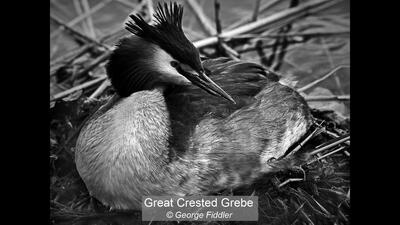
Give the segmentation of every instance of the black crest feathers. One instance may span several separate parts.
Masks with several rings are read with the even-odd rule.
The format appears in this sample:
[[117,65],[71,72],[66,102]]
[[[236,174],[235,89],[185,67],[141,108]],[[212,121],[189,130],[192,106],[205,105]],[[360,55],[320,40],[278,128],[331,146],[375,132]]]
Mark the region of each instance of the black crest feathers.
[[152,87],[157,81],[161,75],[156,64],[151,64],[155,46],[161,48],[179,62],[184,63],[199,71],[203,70],[198,51],[185,35],[182,28],[183,8],[180,4],[172,3],[159,3],[154,15],[155,21],[154,25],[149,24],[139,15],[130,15],[131,20],[126,23],[126,29],[137,37],[126,37],[120,40],[110,57],[106,69],[111,82],[118,94],[124,97],[128,96],[134,92],[144,90]]
[[154,15],[155,20],[155,24],[153,25],[148,24],[140,15],[130,15],[131,21],[126,23],[126,29],[130,32],[140,37],[145,40],[158,45],[176,59],[191,66],[195,69],[201,70],[202,68],[198,51],[185,35],[182,28],[183,6],[175,2],[171,3],[158,4],[157,8]]
[[169,29],[178,30],[182,31],[182,26],[183,8],[180,4],[170,2],[169,8],[167,3],[164,3],[164,8],[159,2],[154,17],[156,20],[156,26],[149,25],[140,15],[130,15],[130,17],[134,22],[130,21],[126,23],[126,29],[132,33],[143,38],[148,38],[152,34],[156,34],[160,31],[165,30],[163,31],[168,31]]

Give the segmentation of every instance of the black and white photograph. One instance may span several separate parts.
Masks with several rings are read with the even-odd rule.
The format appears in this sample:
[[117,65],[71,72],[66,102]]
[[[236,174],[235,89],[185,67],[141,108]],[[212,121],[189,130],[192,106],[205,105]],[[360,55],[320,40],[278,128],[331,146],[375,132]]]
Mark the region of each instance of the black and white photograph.
[[49,143],[50,224],[59,225],[201,224],[226,225],[230,224],[317,225],[351,225],[350,183],[350,0],[50,0],[50,100]]

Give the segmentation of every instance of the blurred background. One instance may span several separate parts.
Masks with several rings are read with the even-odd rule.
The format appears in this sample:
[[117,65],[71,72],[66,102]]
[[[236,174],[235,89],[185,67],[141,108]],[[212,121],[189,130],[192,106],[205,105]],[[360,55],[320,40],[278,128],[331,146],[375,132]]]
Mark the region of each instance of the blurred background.
[[[278,19],[255,30],[232,36],[223,40],[244,60],[259,63],[278,72],[295,83],[296,87],[301,87],[325,75],[339,66],[345,66],[340,68],[331,76],[303,92],[311,96],[336,96],[342,100],[332,101],[318,101],[314,99],[309,103],[318,108],[330,108],[347,117],[349,116],[348,96],[350,92],[350,40],[349,1],[263,0],[248,0],[244,1],[234,0],[220,0],[220,9],[219,14],[222,33],[246,26],[250,22],[277,15],[291,8],[315,2],[311,7],[297,13]],[[124,28],[124,23],[130,13],[139,13],[149,20],[154,9],[149,9],[149,3],[154,6],[161,1],[115,0],[51,0],[50,41],[51,68],[50,77],[50,90],[52,96],[69,89],[79,83],[104,75],[104,65],[106,57],[87,71],[89,76],[81,71],[86,69],[109,48],[116,44],[119,38],[129,34]],[[215,18],[214,1],[208,0],[193,0],[189,1],[178,1],[185,5],[183,25],[185,33],[192,42],[200,41],[216,34],[215,27]],[[215,54],[215,45],[200,47],[202,54],[211,57],[220,56]],[[71,82],[65,82],[65,77],[78,73],[78,78],[88,78]],[[95,91],[94,86],[102,84],[99,82],[89,87],[89,91]],[[322,5],[317,2],[328,2],[327,6]],[[79,34],[86,36],[89,40],[79,36]]]

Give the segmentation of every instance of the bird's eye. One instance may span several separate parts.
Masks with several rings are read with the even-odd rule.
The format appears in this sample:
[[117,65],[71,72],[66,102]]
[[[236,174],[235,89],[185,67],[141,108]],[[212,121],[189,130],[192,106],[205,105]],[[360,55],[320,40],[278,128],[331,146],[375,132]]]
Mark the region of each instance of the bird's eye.
[[179,63],[175,61],[171,61],[170,63],[172,67],[177,68],[179,64],[177,64]]

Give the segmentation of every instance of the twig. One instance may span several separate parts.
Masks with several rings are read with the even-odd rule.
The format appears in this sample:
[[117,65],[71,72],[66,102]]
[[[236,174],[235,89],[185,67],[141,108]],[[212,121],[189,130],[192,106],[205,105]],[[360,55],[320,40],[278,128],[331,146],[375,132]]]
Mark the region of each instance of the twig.
[[[310,1],[296,7],[290,8],[274,14],[268,17],[260,19],[237,28],[221,33],[221,38],[228,38],[247,33],[251,32],[262,27],[266,29],[270,28],[278,24],[282,26],[290,23],[297,19],[309,14],[318,12],[333,6],[339,3],[344,0],[323,0],[321,1]],[[199,48],[214,44],[218,42],[218,37],[210,37],[194,42],[194,45]]]
[[89,43],[72,50],[59,57],[55,59],[50,62],[50,67],[54,67],[53,66],[62,62],[68,61],[72,61],[76,58],[80,56],[85,53],[86,53],[86,51],[93,47],[94,44],[93,43]]
[[315,159],[307,163],[307,165],[309,165],[315,162],[316,161],[318,161],[324,158],[340,151],[344,149],[345,148],[347,147],[343,146],[341,147],[340,147],[335,150],[333,150],[333,151],[326,154],[317,158],[318,159]]
[[[302,209],[305,204],[305,202],[303,202],[299,208],[297,204],[297,208],[296,211],[293,213],[295,214],[301,209]],[[295,224],[294,222],[293,224]]]
[[82,1],[83,11],[84,9],[84,14],[89,14],[86,18],[86,20],[88,28],[88,33],[91,38],[96,39],[96,35],[94,27],[92,18],[91,17],[90,10],[91,12],[90,6],[88,2],[88,0],[80,0]]
[[340,144],[344,142],[349,140],[350,139],[350,135],[348,134],[346,135],[345,135],[339,138],[334,142],[330,144],[324,146],[317,149],[316,149],[310,153],[308,154],[313,155],[314,155],[320,152],[328,149],[335,146]]
[[[207,17],[199,4],[194,0],[188,0],[187,3],[194,13],[196,17],[205,31],[208,35],[213,35],[217,34],[217,38],[218,36],[221,32],[221,24],[219,18],[219,5],[218,1],[214,1],[215,10],[215,14],[216,28],[213,27],[211,20]],[[219,46],[223,48],[227,53],[232,58],[237,60],[240,55],[233,49],[227,45],[228,44],[223,43],[221,39],[219,39]]]
[[225,40],[244,39],[248,39],[252,38],[263,39],[277,38],[288,37],[307,36],[322,36],[348,34],[351,32],[348,30],[344,30],[342,31],[336,31],[318,32],[314,32],[298,33],[294,33],[276,34],[272,34],[268,33],[264,34],[248,34],[238,35]]
[[239,60],[240,54],[223,42],[223,40],[220,36],[222,29],[221,23],[219,17],[219,13],[220,5],[218,1],[216,0],[215,1],[215,14],[216,28],[218,41],[219,45],[225,52],[228,56],[237,61]]
[[58,45],[59,41],[61,38],[62,37],[58,37],[53,43],[55,43],[52,47],[51,45],[50,54],[50,59],[52,59],[54,55],[57,51],[59,46]]
[[256,21],[259,13],[260,4],[261,0],[256,0],[253,10],[253,13],[251,19],[252,22]]
[[55,15],[50,15],[50,19],[54,22],[59,26],[63,28],[64,31],[65,29],[68,33],[73,39],[75,41],[80,45],[87,44],[85,43],[90,42],[88,38],[83,34],[80,33],[74,29],[70,27],[69,27],[63,22],[59,19],[54,16]]
[[350,96],[348,95],[339,95],[335,96],[306,96],[305,99],[307,101],[348,101],[350,100]]
[[226,43],[222,42],[221,45],[229,56],[233,59],[238,61],[240,56],[240,54],[232,48],[227,45]]
[[[330,136],[335,138],[339,138],[340,136],[335,133],[332,132],[326,129],[323,131]],[[346,141],[345,143],[344,141],[345,144],[350,145],[350,141]]]
[[[125,34],[125,30],[123,26],[122,26],[115,29],[103,36],[100,40],[102,43],[110,40],[116,37],[123,36],[121,35]],[[137,5],[136,5],[129,3],[129,7],[133,8],[133,11],[129,14],[135,14],[139,12],[147,3],[146,1],[142,1]],[[144,18],[148,23],[149,21],[149,16],[148,18]],[[123,4],[124,1],[118,0],[117,1]]]
[[297,212],[299,210],[301,213],[309,223],[309,224],[314,225],[313,221],[308,217],[310,216],[306,216],[308,215],[304,212],[305,211],[301,209],[305,203],[305,201],[301,206],[301,208],[297,203],[293,202],[293,203],[295,206],[296,207],[299,209],[295,211]]
[[88,36],[81,33],[73,28],[69,26],[65,23],[63,22],[55,16],[54,15],[50,15],[50,17],[54,22],[63,27],[72,34],[79,39],[84,42],[90,42],[109,50],[111,49],[111,47],[101,43],[94,39]]
[[311,194],[310,196],[311,198],[320,208],[327,216],[331,216],[331,213],[322,206]]
[[342,197],[346,197],[346,194],[338,191],[336,190],[325,188],[319,187],[316,189],[321,190],[333,193],[337,195]]
[[[121,26],[111,32],[108,33],[108,34],[101,38],[102,42],[110,41],[119,37],[126,34],[127,32],[123,26]],[[148,4],[146,0],[142,0],[138,5],[133,5],[132,7],[133,9],[130,15],[135,14],[136,14],[147,4]],[[144,17],[144,20],[150,24],[154,23],[152,19],[153,15],[149,15]],[[124,23],[127,22],[128,19],[129,21],[129,17],[128,16]],[[125,2],[123,1],[119,1],[120,3]]]
[[95,91],[92,95],[91,94],[87,100],[88,101],[90,101],[96,98],[102,94],[105,89],[109,86],[110,86],[110,84],[109,80],[105,80]]
[[302,181],[304,180],[301,178],[290,178],[278,185],[279,189],[280,188],[287,184],[291,182]]
[[219,52],[222,52],[222,44],[223,42],[220,36],[220,35],[222,31],[221,23],[219,17],[220,4],[218,0],[214,0],[214,6],[215,18],[216,28],[218,44],[218,48]]
[[350,66],[346,65],[341,65],[339,66],[338,66],[329,72],[324,76],[306,85],[302,87],[297,90],[299,92],[303,92],[307,90],[312,87],[328,78],[332,75],[336,73],[339,69],[344,68],[350,68]]
[[[90,9],[90,11],[84,13],[78,16],[66,24],[71,27],[72,27],[80,22],[89,16],[95,13],[104,7],[113,0],[105,0],[103,1],[102,1],[98,4],[94,6]],[[65,27],[60,27],[51,33],[50,36],[51,39],[58,35],[60,33],[61,33],[64,28]]]
[[[240,53],[243,53],[260,49],[269,48],[273,47],[275,45],[271,43],[263,44],[265,43],[260,43],[259,46],[257,42],[254,44],[250,45],[244,45],[246,46],[241,49],[237,51]],[[284,51],[288,51],[295,48],[297,47],[295,45],[291,45]],[[271,42],[271,39],[267,39],[270,40]]]
[[109,32],[107,32],[104,36],[100,38],[100,42],[103,43],[105,43],[113,39],[113,38],[122,36],[126,32],[124,28],[125,27],[119,26],[118,27],[114,29]]
[[128,211],[124,211],[102,212],[96,212],[81,210],[76,210],[55,201],[51,201],[50,214],[50,218],[55,219],[71,219],[75,220],[75,222],[78,220],[84,220],[98,218],[103,218],[119,216],[133,216],[137,217],[141,214],[139,213],[141,212],[132,210]]
[[59,9],[62,13],[64,13],[66,17],[73,17],[74,15],[73,11],[72,11],[67,7],[65,6],[67,5],[61,4],[58,2],[60,1],[52,0],[51,3],[54,7]]
[[[81,4],[80,5],[80,0],[73,0],[73,4],[78,15],[82,15],[83,14],[83,10]],[[83,22],[82,25],[82,27],[85,34],[87,35],[89,34],[89,30],[88,25],[85,20],[84,24]]]
[[346,217],[346,215],[344,215],[344,214],[339,208],[338,212],[342,217],[345,221],[347,223],[349,221]]
[[101,77],[95,79],[79,85],[65,91],[59,93],[53,96],[54,97],[49,100],[51,101],[55,101],[65,97],[77,91],[87,88],[96,84],[106,79],[107,77],[106,75],[102,75]]
[[[327,216],[331,215],[328,213],[328,215],[316,208],[314,204],[313,205],[311,200],[314,200],[310,194],[304,191],[300,188],[299,188],[297,192],[299,192],[294,194],[299,197],[299,198],[304,200],[312,210],[319,214],[326,216]],[[320,205],[318,204],[317,204],[318,206]]]
[[[306,142],[307,142],[313,137],[317,135],[323,131],[324,129],[325,131],[325,129],[321,127],[318,127],[309,135],[300,143],[295,147],[296,148],[292,150],[288,155],[291,155],[298,151],[300,148],[304,146]],[[319,125],[321,125],[320,123]]]
[[199,21],[201,26],[208,35],[214,35],[216,34],[216,30],[213,26],[211,22],[206,16],[204,12],[201,7],[196,0],[187,0],[187,3],[194,13],[194,14]]
[[[135,8],[137,5],[128,1],[124,0],[115,0],[118,2],[122,4],[131,8]],[[140,2],[146,4],[146,1],[145,1]]]
[[92,61],[88,66],[72,76],[71,79],[73,80],[80,77],[84,74],[87,73],[96,67],[101,63],[108,59],[112,52],[111,51],[107,51]]
[[[265,4],[258,10],[258,14],[262,13],[274,6],[276,4],[282,1],[280,0],[272,0],[270,1],[269,1]],[[252,21],[251,20],[252,16],[248,17],[246,17],[234,23],[226,28],[229,30],[245,24]]]

